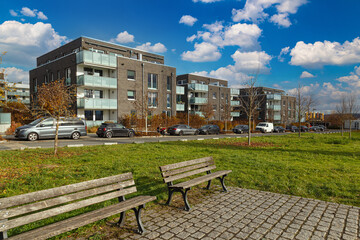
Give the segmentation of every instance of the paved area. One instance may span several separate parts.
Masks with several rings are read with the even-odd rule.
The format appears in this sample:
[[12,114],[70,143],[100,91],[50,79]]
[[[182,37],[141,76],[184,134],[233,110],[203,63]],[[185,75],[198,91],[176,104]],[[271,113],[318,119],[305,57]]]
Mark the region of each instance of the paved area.
[[[142,236],[126,231],[116,238],[133,239],[170,239],[174,240],[183,239],[189,240],[196,239],[271,239],[336,239],[353,240],[360,239],[359,223],[360,208],[351,206],[273,193],[237,188],[229,188],[229,193],[216,193],[206,196],[200,204],[192,204],[192,210],[188,212],[165,206],[158,209],[144,209],[143,221],[148,232]],[[136,223],[132,223],[132,227],[136,227]]]

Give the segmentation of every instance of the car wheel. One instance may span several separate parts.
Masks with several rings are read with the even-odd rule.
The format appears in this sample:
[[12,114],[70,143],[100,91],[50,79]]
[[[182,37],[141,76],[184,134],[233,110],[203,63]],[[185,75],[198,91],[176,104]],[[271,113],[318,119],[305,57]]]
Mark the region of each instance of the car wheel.
[[[194,135],[198,135],[199,133],[199,131],[197,129],[194,133]],[[208,132],[207,133],[208,135]]]
[[183,136],[183,131],[180,131],[179,134],[179,136]]
[[130,138],[134,137],[134,132],[130,131],[128,134],[129,139]]
[[106,132],[105,135],[106,138],[112,138],[113,135],[112,132]]
[[205,131],[205,135],[209,135],[209,131]]
[[71,139],[72,139],[76,140],[80,138],[80,133],[78,132],[74,132],[73,134],[72,132]]
[[38,140],[38,134],[36,133],[30,133],[29,135],[28,133],[27,139],[30,141],[34,141]]

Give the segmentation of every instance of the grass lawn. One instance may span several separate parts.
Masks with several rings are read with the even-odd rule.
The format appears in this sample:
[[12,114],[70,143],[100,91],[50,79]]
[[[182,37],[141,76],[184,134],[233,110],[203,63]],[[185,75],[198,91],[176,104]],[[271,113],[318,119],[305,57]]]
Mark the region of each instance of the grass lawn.
[[[110,146],[95,146],[79,148],[61,148],[59,159],[52,157],[52,149],[42,149],[19,151],[0,151],[0,198],[64,185],[118,174],[126,172],[133,172],[135,181],[138,187],[138,194],[156,195],[159,202],[167,199],[167,192],[158,167],[162,165],[213,155],[218,169],[230,169],[234,171],[224,180],[227,185],[281,193],[317,199],[356,206],[360,206],[360,132],[355,132],[352,141],[338,134],[332,134],[322,135],[309,133],[304,135],[299,139],[297,134],[253,138],[253,142],[257,143],[258,147],[247,147],[240,144],[246,141],[246,138],[196,141],[114,145]],[[219,184],[216,179],[214,183]]]

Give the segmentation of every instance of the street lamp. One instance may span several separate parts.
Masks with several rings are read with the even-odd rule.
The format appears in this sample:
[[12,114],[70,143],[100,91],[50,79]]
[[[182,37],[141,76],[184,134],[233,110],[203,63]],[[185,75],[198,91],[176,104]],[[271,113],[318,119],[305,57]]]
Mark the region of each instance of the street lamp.
[[187,103],[187,108],[188,122],[188,126],[190,126],[190,119],[189,112],[191,109],[190,104],[190,100],[191,94],[189,91],[187,97],[188,103],[187,101],[188,105]]

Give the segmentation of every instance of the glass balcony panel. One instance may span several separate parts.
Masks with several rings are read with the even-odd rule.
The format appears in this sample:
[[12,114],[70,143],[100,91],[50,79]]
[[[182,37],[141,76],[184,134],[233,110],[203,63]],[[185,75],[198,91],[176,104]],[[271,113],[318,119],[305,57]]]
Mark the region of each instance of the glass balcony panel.
[[176,86],[176,94],[184,95],[185,93],[185,88],[182,86]]
[[190,103],[193,104],[206,104],[207,102],[207,98],[193,97],[191,98],[190,99]]
[[231,106],[233,106],[240,105],[240,101],[231,101]]
[[232,89],[231,87],[231,95],[240,95],[240,90],[238,89]]
[[77,84],[80,86],[89,86],[107,88],[117,88],[117,79],[115,78],[104,77],[88,75],[81,75],[77,77]]
[[185,111],[185,104],[176,104],[176,111]]
[[240,113],[238,112],[231,112],[231,116],[234,117],[239,117],[240,115]]
[[105,54],[101,54],[101,59],[102,65],[110,65],[109,56],[110,55]]
[[86,63],[102,65],[114,67],[118,66],[117,65],[116,56],[111,56],[111,55],[94,52],[85,50],[78,52],[76,56],[77,63]]
[[9,113],[0,113],[0,124],[10,124],[11,122],[11,114]]
[[191,90],[200,91],[208,91],[208,85],[201,84],[191,83],[190,85],[189,83],[189,87]]

